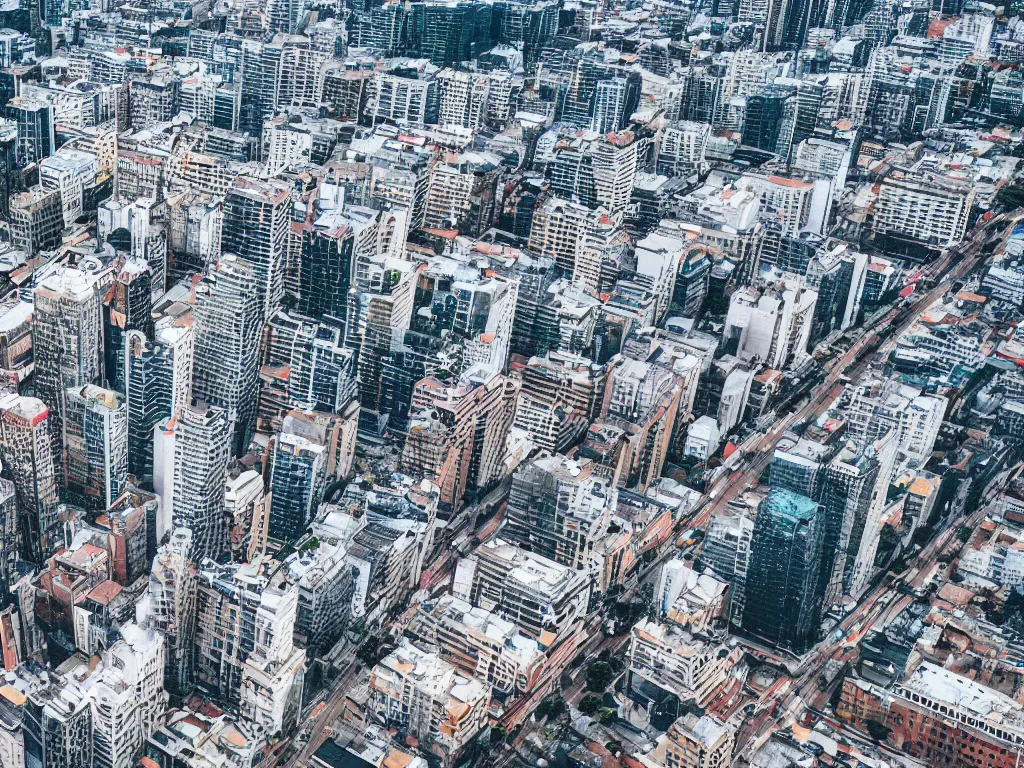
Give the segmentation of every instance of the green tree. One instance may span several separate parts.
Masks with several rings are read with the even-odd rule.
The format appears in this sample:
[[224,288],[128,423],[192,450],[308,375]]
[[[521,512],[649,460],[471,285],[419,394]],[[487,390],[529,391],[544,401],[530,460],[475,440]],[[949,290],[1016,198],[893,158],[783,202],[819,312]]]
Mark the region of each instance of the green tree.
[[587,667],[586,684],[587,690],[601,692],[607,689],[614,678],[615,673],[610,663],[603,661],[594,661]]
[[593,716],[598,710],[602,708],[602,701],[601,697],[593,694],[586,694],[581,700],[578,707],[580,711],[587,715]]

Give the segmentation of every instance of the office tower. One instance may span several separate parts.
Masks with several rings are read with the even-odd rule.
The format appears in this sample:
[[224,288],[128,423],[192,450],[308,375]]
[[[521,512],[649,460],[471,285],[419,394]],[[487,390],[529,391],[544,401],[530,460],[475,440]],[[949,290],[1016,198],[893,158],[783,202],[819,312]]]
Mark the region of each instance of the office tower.
[[141,481],[154,475],[154,430],[159,423],[180,410],[190,401],[193,343],[192,327],[190,323],[167,324],[156,332],[156,342],[149,342],[141,331],[130,331],[125,335],[122,379],[128,414],[129,472]]
[[490,8],[476,3],[460,3],[450,5],[426,3],[413,5],[408,18],[406,38],[410,54],[428,59],[437,67],[448,67],[474,58],[491,47],[490,26]]
[[93,385],[82,387],[71,387],[66,391],[64,436],[65,452],[65,484],[69,497],[87,509],[95,512],[111,507],[124,490],[128,472],[128,417],[126,403],[122,394]]
[[776,448],[770,466],[769,484],[772,489],[789,490],[812,499],[818,499],[827,480],[822,471],[835,451],[834,447],[824,443],[802,438],[795,442],[785,437]]
[[233,254],[252,267],[261,320],[269,317],[279,309],[284,289],[285,250],[288,233],[291,202],[290,188],[282,182],[264,182],[239,176],[225,195],[221,248],[225,254]]
[[50,411],[40,399],[10,394],[0,396],[0,455],[4,468],[13,480],[16,499],[21,553],[24,558],[40,566],[51,555],[65,543],[58,518],[57,474],[49,425]]
[[318,430],[307,428],[308,424],[304,420],[289,416],[284,419],[281,431],[275,439],[269,485],[271,500],[269,537],[284,542],[294,542],[304,531],[315,515],[326,485],[328,453],[328,448]]
[[124,392],[125,337],[130,331],[138,331],[148,340],[153,339],[154,325],[152,314],[152,282],[149,267],[143,260],[133,258],[126,261],[118,271],[113,283],[106,289],[103,299],[104,309],[104,378],[111,388]]
[[64,223],[59,190],[47,190],[37,186],[22,192],[18,192],[12,195],[9,201],[9,221],[10,237],[12,246],[27,253],[36,253],[57,248],[61,242],[61,233]]
[[385,390],[386,364],[393,351],[393,344],[402,338],[411,326],[418,272],[414,271],[411,264],[376,257],[356,269],[356,290],[350,292],[350,316],[354,322],[349,322],[346,344],[359,350],[357,379],[361,406],[360,417],[360,431],[382,435],[387,428],[391,413]]
[[824,520],[822,575],[825,586],[824,607],[828,608],[839,600],[849,587],[876,491],[880,466],[872,451],[860,450],[856,444],[848,443],[827,465],[821,491],[821,510]]
[[0,126],[0,213],[5,219],[10,220],[10,197],[22,187],[20,168],[17,157],[17,124],[4,121]]
[[198,402],[183,409],[174,417],[173,526],[189,528],[192,533],[192,558],[197,561],[205,557],[216,560],[229,552],[228,523],[224,511],[224,492],[231,434],[229,421],[224,410]]
[[821,617],[822,605],[820,574],[823,540],[823,527],[816,503],[807,497],[788,490],[772,490],[759,506],[751,547],[750,565],[746,581],[746,601],[742,621],[743,630],[775,647],[801,654],[813,645]]
[[405,6],[397,2],[375,7],[370,11],[371,41],[372,47],[380,50],[385,57],[393,57],[400,54],[403,43],[407,14]]
[[355,376],[355,363],[352,350],[342,346],[341,329],[332,325],[321,324],[315,327],[315,335],[293,349],[289,371],[288,397],[294,407],[328,413],[343,413],[347,407],[358,395]]
[[60,452],[63,432],[64,394],[68,388],[85,386],[99,381],[102,373],[103,327],[99,277],[71,267],[60,267],[36,286],[33,333],[35,394],[51,409],[49,424],[54,439],[55,451]]
[[335,228],[318,228],[303,230],[300,268],[298,312],[307,317],[317,319],[335,318],[344,321],[352,273],[353,252],[356,238],[352,227],[339,226]]
[[255,270],[240,259],[226,254],[196,287],[194,314],[195,349],[193,383],[193,397],[224,410],[231,427],[231,454],[238,455],[245,454],[254,431],[258,401],[259,345],[261,322]]
[[15,97],[8,102],[6,109],[7,118],[17,123],[17,143],[16,154],[18,162],[22,167],[39,162],[52,154],[56,150],[55,131],[55,119],[53,106],[45,101],[28,99],[23,97]]
[[266,43],[256,40],[244,40],[241,47],[240,102],[238,129],[256,136],[260,135],[264,121],[273,115],[277,102],[282,54],[282,46],[278,44]]
[[640,104],[641,82],[639,73],[631,72],[624,77],[611,80],[603,80],[595,84],[593,114],[591,120],[591,129],[600,133],[618,132],[627,126],[630,118]]
[[341,327],[332,323],[317,323],[306,317],[278,312],[268,321],[264,336],[263,368],[287,372],[287,379],[280,387],[280,393],[273,405],[274,413],[267,411],[269,388],[265,385],[261,393],[261,420],[277,421],[272,430],[278,429],[286,411],[296,408],[331,414],[345,411],[349,403],[358,396],[355,366],[354,351],[343,344]]
[[856,266],[854,256],[822,249],[809,264],[806,276],[808,285],[818,293],[808,345],[812,348],[834,331],[843,330],[849,326],[846,320],[848,309],[857,298],[853,295],[853,283]]
[[772,86],[747,98],[744,118],[742,144],[778,154],[784,158],[788,158],[789,147],[792,143],[796,119],[797,97],[793,89],[783,86]]
[[514,474],[508,502],[506,536],[510,541],[561,564],[580,569],[589,559],[597,542],[606,534],[609,521],[609,509],[615,509],[617,491],[609,478],[596,472],[597,466],[590,460],[574,461],[561,455],[537,459]]

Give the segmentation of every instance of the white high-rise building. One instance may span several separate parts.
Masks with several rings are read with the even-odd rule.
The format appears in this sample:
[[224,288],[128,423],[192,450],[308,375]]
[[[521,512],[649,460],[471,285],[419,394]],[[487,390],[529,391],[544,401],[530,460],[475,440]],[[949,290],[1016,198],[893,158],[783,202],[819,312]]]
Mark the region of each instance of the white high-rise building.
[[444,126],[455,125],[474,130],[480,128],[486,118],[491,80],[487,75],[454,70],[447,67],[436,74],[436,80],[438,91],[438,124]]
[[62,149],[39,162],[39,180],[44,189],[55,189],[60,191],[65,226],[70,226],[83,214],[84,196],[85,189],[94,185],[99,168],[96,155],[84,151],[69,149]]
[[189,528],[193,534],[194,557],[197,561],[205,556],[217,559],[229,551],[229,528],[224,509],[224,493],[226,482],[226,470],[229,457],[229,424],[224,410],[199,403],[183,409],[175,418],[174,433],[173,509],[173,526]]

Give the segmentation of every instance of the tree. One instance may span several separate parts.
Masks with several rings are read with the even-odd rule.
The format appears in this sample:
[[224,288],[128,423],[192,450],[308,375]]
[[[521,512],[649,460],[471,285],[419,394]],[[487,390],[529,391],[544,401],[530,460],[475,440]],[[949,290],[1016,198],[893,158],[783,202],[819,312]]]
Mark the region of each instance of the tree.
[[611,708],[601,708],[598,713],[598,718],[601,723],[605,725],[608,725],[615,722],[618,718],[616,710]]
[[969,540],[971,538],[972,532],[971,528],[964,526],[960,526],[957,532],[957,537],[961,543],[966,544]]
[[1024,207],[1024,186],[1018,183],[1010,183],[1001,187],[996,194],[996,202],[1009,210]]
[[535,710],[535,713],[538,718],[550,717],[557,718],[565,711],[565,701],[560,697],[551,697],[542,701]]
[[378,655],[381,641],[378,636],[370,636],[362,643],[356,652],[356,658],[365,664],[366,666],[371,667],[375,665],[379,659]]
[[601,692],[607,689],[614,678],[615,674],[610,663],[603,661],[594,661],[587,667],[586,686],[587,690]]
[[490,736],[492,743],[498,743],[504,741],[507,735],[506,729],[500,726],[496,726],[491,729]]
[[586,694],[581,700],[578,706],[579,710],[585,714],[592,716],[602,708],[602,698],[593,694]]

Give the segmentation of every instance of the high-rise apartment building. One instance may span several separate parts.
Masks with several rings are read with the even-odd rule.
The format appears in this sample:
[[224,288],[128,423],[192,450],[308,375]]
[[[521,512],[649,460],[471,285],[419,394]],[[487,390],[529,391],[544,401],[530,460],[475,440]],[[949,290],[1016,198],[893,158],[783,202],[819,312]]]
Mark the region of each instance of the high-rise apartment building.
[[255,429],[258,400],[259,348],[261,312],[257,287],[257,274],[253,267],[236,257],[225,255],[195,289],[194,326],[195,340],[193,386],[193,396],[213,406],[224,409],[231,428],[231,452],[235,455],[245,454]]
[[196,560],[206,557],[217,560],[228,552],[228,523],[224,509],[224,493],[227,463],[230,453],[230,426],[225,410],[198,402],[183,409],[174,417],[173,460],[173,526],[189,528],[192,534],[193,556]]
[[44,560],[65,544],[58,518],[57,471],[49,425],[50,411],[41,400],[14,394],[0,396],[0,455],[5,469],[13,479],[16,500],[20,549],[24,558],[42,567]]
[[150,572],[149,591],[151,608],[150,621],[152,627],[164,636],[164,679],[167,690],[179,695],[186,693],[191,686],[194,640],[196,568],[192,560],[192,535],[190,529],[178,528],[171,533],[168,541],[159,548]]
[[218,565],[208,560],[200,562],[197,580],[195,636],[195,677],[197,685],[222,706],[238,711],[243,718],[260,726],[269,734],[284,733],[295,727],[299,716],[304,678],[305,652],[292,644],[298,597],[296,585],[288,582],[283,571],[271,574],[272,562],[260,558],[252,563]]
[[52,250],[60,244],[60,237],[64,222],[60,192],[55,189],[48,190],[38,186],[22,192],[15,193],[9,199],[9,221],[11,241],[12,245],[28,253],[35,253],[41,250]]
[[589,562],[598,543],[608,531],[609,510],[615,508],[617,491],[610,479],[596,471],[596,466],[589,460],[576,461],[557,455],[537,459],[514,474],[508,502],[506,535],[509,540],[558,563],[577,569]]
[[223,225],[221,239],[222,249],[225,254],[232,254],[249,264],[253,271],[253,281],[257,296],[261,319],[266,319],[279,309],[284,290],[285,252],[290,220],[291,198],[290,188],[282,182],[274,181],[264,182],[239,176],[225,196]]
[[81,387],[98,382],[102,374],[103,328],[100,279],[97,275],[71,267],[60,267],[36,286],[33,334],[33,343],[35,359],[35,393],[51,410],[49,425],[55,441],[55,449],[59,450],[62,441],[65,393],[68,388]]
[[125,397],[116,392],[93,385],[82,387],[69,387],[65,394],[64,452],[64,468],[65,486],[70,497],[89,510],[98,511],[111,507],[124,490],[128,473],[128,413]]

